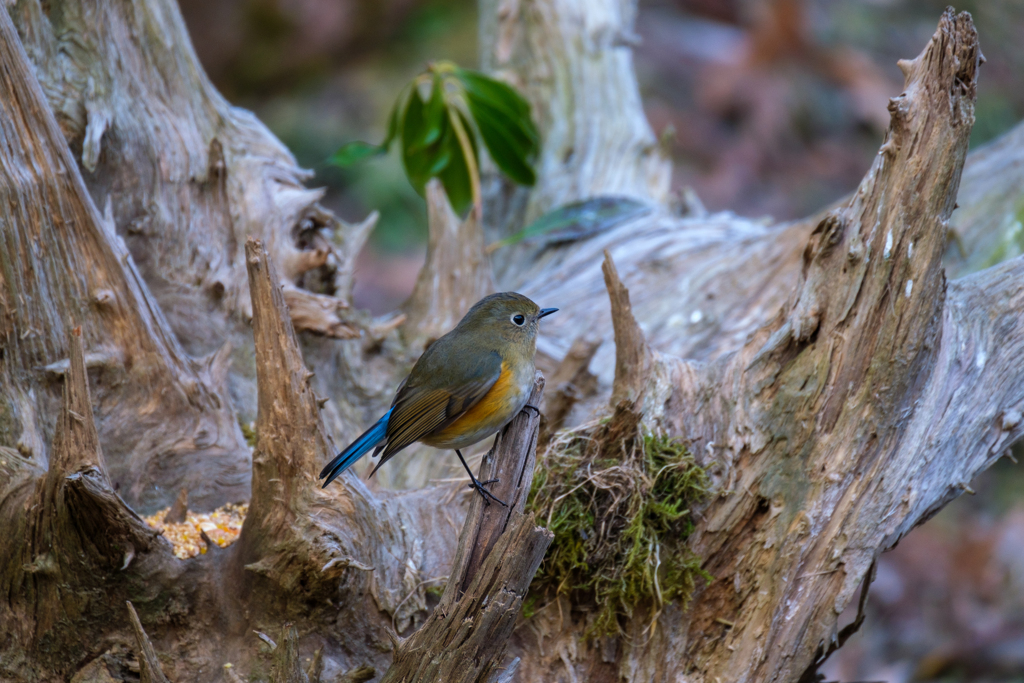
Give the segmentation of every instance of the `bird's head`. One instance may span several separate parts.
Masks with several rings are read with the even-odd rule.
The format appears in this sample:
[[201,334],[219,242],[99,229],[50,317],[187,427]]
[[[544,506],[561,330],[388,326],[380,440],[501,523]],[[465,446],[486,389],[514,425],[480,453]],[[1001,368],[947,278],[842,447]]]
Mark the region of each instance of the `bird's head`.
[[524,343],[532,345],[535,341],[540,319],[559,310],[552,308],[541,309],[531,299],[514,292],[502,292],[487,296],[475,304],[459,323],[458,327],[468,331],[486,334],[510,343]]

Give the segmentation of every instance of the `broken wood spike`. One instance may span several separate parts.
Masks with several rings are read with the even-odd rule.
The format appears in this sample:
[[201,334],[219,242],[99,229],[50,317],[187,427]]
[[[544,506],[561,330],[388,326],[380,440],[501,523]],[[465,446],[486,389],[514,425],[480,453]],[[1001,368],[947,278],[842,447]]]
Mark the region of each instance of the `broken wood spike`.
[[75,327],[68,336],[69,369],[65,377],[63,393],[63,408],[59,417],[53,442],[53,450],[48,476],[48,486],[53,490],[59,480],[81,469],[91,466],[106,474],[96,426],[93,414],[84,357],[81,327]]
[[616,348],[616,359],[615,376],[610,404],[613,408],[626,399],[636,404],[641,400],[653,363],[653,354],[642,330],[633,315],[628,290],[620,279],[610,253],[605,249],[604,254],[605,258],[602,269],[611,304],[612,319]]
[[373,230],[379,221],[380,214],[375,209],[363,221],[353,224],[332,217],[340,225],[335,231],[336,238],[340,244],[337,254],[339,261],[334,281],[336,287],[335,296],[346,301],[351,305],[351,300],[356,262]]
[[324,664],[323,663],[323,648],[322,646],[315,651],[315,652],[312,660],[306,670],[306,675],[311,683],[320,683]]
[[130,601],[126,601],[126,604],[138,647],[138,657],[140,668],[140,675],[141,683],[170,683],[161,668],[155,649],[144,630],[134,607]]
[[[498,479],[490,489],[494,495],[510,504],[508,508],[483,504],[481,497],[475,497],[474,504],[466,523],[467,528],[476,528],[475,539],[469,544],[470,552],[461,583],[449,578],[449,585],[464,590],[473,579],[497,541],[515,516],[523,514],[533,478],[540,421],[540,415],[536,410],[524,409],[498,436],[491,450],[485,458],[481,468],[481,480]],[[541,404],[545,385],[544,377],[538,372],[527,405],[534,406]],[[448,588],[440,604],[447,604]],[[470,521],[474,521],[474,527],[470,527]]]
[[304,363],[287,305],[278,284],[276,270],[261,241],[251,237],[246,245],[256,359],[258,396],[257,447],[254,457],[252,480],[253,491],[249,514],[264,512],[260,508],[279,504],[281,483],[289,492],[289,499],[302,488],[316,486],[309,475],[317,470],[329,448],[315,395],[310,386],[312,375]]
[[[288,594],[293,590],[336,592],[336,578],[322,573],[323,556],[360,554],[349,545],[350,536],[344,526],[320,521],[311,508],[321,505],[324,497],[347,496],[350,501],[371,495],[362,482],[346,480],[328,492],[322,492],[315,477],[333,452],[303,358],[276,277],[275,267],[259,240],[250,238],[245,247],[252,301],[258,400],[255,446],[252,457],[252,496],[241,533],[233,551],[244,558],[240,563],[254,580],[269,579],[274,589]],[[287,543],[295,543],[286,554],[280,549]],[[243,591],[253,590],[252,584],[246,583]]]

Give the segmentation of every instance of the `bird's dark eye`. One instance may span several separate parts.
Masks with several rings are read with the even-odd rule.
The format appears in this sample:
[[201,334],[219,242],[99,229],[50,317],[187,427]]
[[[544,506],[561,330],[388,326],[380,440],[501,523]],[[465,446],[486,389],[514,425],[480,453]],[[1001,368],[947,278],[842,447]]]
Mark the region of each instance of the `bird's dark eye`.
[[523,326],[525,323],[525,317],[521,314],[517,313],[512,315],[511,320],[516,326]]

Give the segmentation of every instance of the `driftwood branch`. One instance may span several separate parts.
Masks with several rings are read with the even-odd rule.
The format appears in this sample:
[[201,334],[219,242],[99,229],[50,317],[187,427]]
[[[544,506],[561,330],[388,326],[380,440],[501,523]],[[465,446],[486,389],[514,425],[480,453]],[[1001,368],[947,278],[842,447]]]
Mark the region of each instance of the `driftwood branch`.
[[[491,488],[497,497],[508,502],[508,508],[496,504],[486,505],[481,497],[474,496],[444,594],[424,626],[398,647],[393,664],[382,680],[389,683],[424,681],[485,681],[500,668],[526,592],[552,538],[552,533],[535,526],[533,515],[524,512],[533,476],[540,419],[537,411],[526,409],[500,434],[484,461],[480,478],[500,480]],[[536,406],[540,401],[545,383],[539,375],[528,403]]]

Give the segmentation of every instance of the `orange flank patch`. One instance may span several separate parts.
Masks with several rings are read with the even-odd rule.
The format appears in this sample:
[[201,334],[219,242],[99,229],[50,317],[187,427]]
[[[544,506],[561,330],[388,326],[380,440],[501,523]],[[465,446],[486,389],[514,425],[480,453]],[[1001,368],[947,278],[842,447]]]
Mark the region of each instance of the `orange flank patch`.
[[506,421],[510,403],[515,400],[515,388],[513,384],[513,373],[509,371],[503,361],[499,378],[485,395],[459,418],[443,430],[432,435],[430,441],[444,442],[454,440],[464,435],[498,426]]

